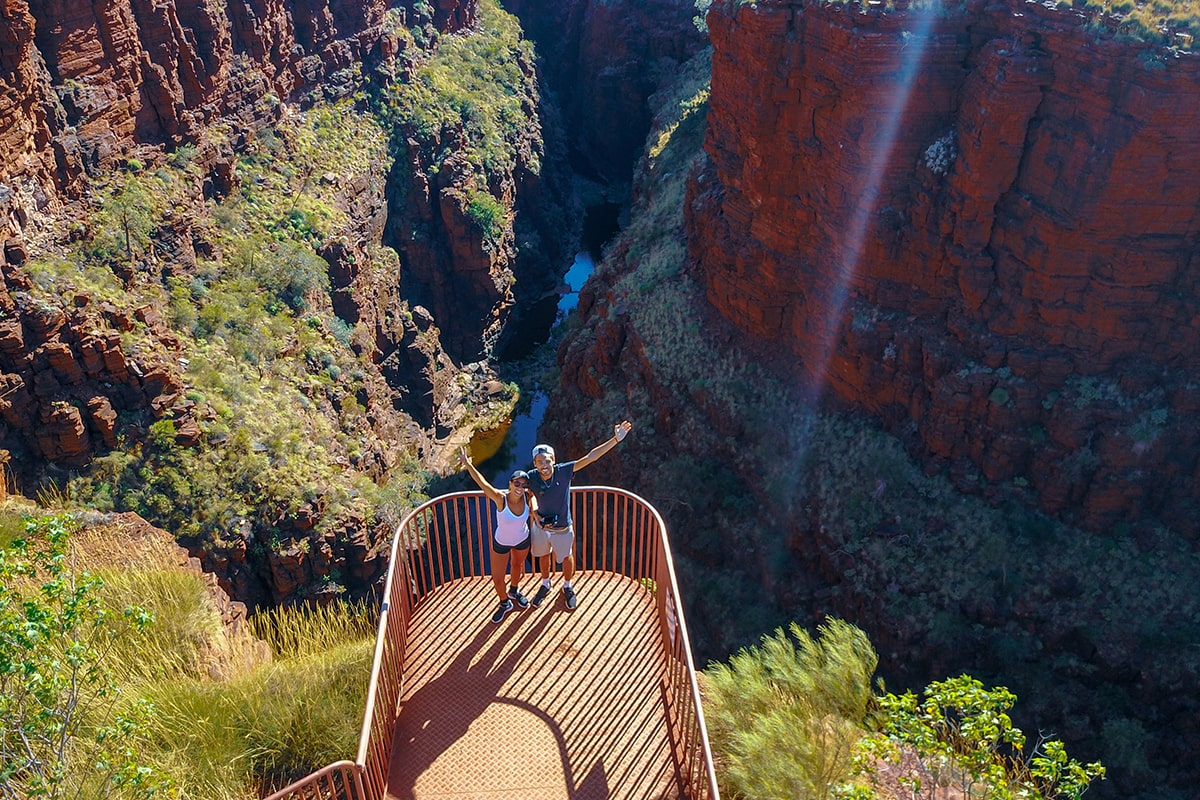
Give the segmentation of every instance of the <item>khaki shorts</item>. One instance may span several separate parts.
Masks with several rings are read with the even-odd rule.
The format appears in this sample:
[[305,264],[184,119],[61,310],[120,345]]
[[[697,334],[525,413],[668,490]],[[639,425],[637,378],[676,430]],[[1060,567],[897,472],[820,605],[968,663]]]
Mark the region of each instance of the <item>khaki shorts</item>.
[[561,532],[549,532],[534,523],[531,525],[530,548],[531,556],[538,557],[546,556],[553,551],[556,563],[561,563],[573,553],[574,531],[572,526]]

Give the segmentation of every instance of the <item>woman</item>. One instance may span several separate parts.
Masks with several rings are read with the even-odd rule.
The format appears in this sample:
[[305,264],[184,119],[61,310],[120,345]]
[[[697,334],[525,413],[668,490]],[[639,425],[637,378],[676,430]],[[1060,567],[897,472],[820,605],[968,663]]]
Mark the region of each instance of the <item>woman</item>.
[[[536,512],[536,502],[529,491],[528,474],[521,470],[514,471],[509,479],[507,491],[503,492],[488,483],[471,461],[464,446],[459,452],[459,458],[475,482],[497,507],[496,524],[491,539],[491,576],[499,598],[499,605],[491,621],[499,624],[515,604],[523,609],[529,606],[529,599],[519,591],[519,586],[530,544],[529,524],[531,507]],[[506,569],[511,569],[511,585],[507,585],[505,578]]]

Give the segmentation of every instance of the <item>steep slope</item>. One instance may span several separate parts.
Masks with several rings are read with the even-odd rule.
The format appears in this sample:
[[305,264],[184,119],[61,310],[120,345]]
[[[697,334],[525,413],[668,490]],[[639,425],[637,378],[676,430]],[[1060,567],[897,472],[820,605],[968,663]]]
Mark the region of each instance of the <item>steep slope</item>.
[[[532,54],[513,18],[491,1],[396,6],[250,6],[49,8],[9,3],[0,96],[17,120],[0,176],[4,203],[0,339],[0,456],[23,491],[61,493],[104,509],[135,510],[179,536],[237,598],[253,605],[368,591],[381,572],[390,530],[458,443],[505,414],[516,398],[485,360],[514,314],[554,284],[568,204],[548,151]],[[152,109],[154,58],[172,58],[165,71],[185,84],[169,103],[179,127]],[[59,101],[82,90],[96,103]]]

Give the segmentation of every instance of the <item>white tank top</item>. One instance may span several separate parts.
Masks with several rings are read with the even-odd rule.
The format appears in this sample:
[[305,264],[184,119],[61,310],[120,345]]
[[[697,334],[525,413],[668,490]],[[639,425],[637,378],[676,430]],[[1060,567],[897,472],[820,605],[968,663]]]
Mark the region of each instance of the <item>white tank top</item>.
[[502,546],[511,547],[523,543],[528,535],[527,528],[529,516],[529,507],[527,501],[524,513],[519,516],[512,513],[508,508],[508,495],[504,494],[504,506],[497,511],[497,523],[494,535],[496,542]]

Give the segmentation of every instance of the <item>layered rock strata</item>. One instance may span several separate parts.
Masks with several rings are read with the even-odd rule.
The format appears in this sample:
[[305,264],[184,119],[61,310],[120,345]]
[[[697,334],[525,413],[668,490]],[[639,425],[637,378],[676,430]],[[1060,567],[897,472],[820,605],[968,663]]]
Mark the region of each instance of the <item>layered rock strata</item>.
[[794,369],[829,400],[874,413],[965,490],[1025,494],[1049,512],[1097,531],[1158,519],[1193,536],[1200,532],[1197,410],[1200,406],[1200,293],[1195,265],[1200,221],[1200,60],[1190,53],[1114,38],[1103,19],[1031,2],[971,3],[936,14],[784,0],[722,4],[707,15],[714,49],[707,167],[695,174],[688,205],[691,252],[713,305],[750,336],[792,352]]
[[[141,144],[175,145],[195,138],[201,129],[219,119],[270,120],[282,103],[313,91],[335,95],[346,90],[358,69],[395,54],[398,44],[382,27],[389,3],[382,1],[315,0],[294,5],[258,0],[180,4],[130,0],[91,4],[70,0],[7,0],[0,8],[0,174],[0,238],[21,234],[36,215],[47,210],[88,169],[103,168]],[[473,22],[476,0],[439,0],[436,16],[448,31]]]
[[[118,437],[127,435],[131,426],[139,439],[151,420],[173,419],[180,445],[194,444],[200,436],[195,403],[186,398],[177,359],[179,342],[168,330],[158,311],[149,305],[130,310],[95,300],[85,292],[76,295],[72,306],[64,308],[34,298],[26,275],[0,257],[5,284],[0,294],[0,446],[4,461],[16,457],[7,469],[18,473],[49,462],[65,467],[82,467],[97,455],[116,446]],[[122,347],[122,333],[140,328],[155,345],[134,356]]]

